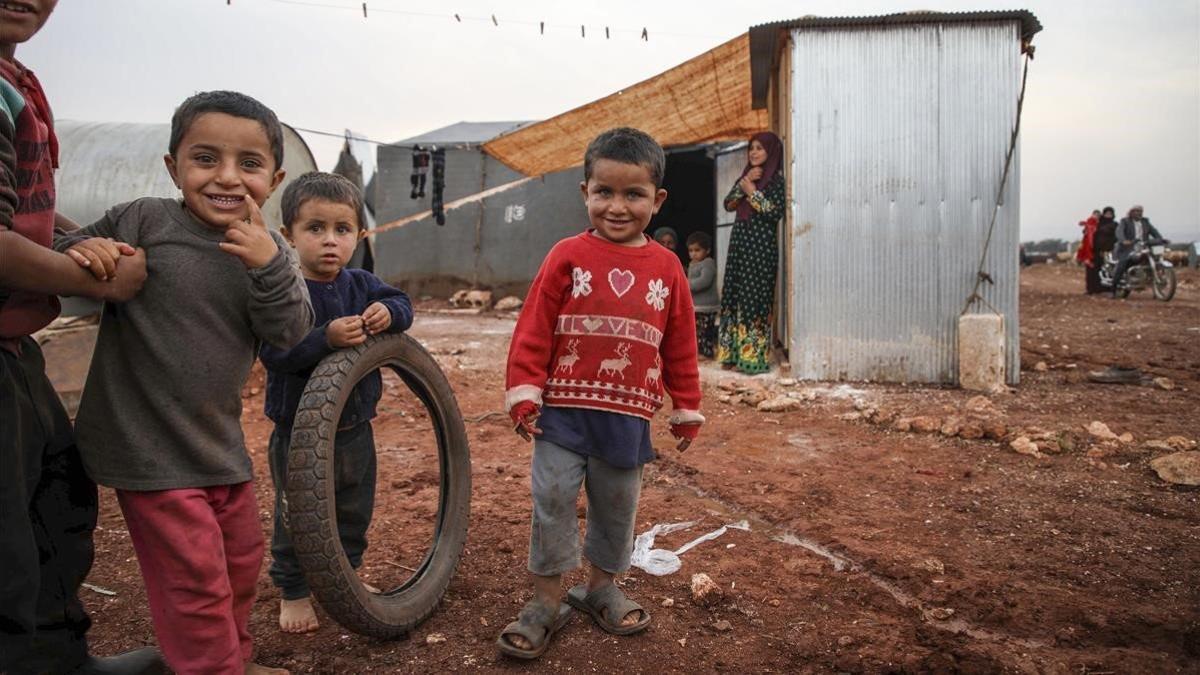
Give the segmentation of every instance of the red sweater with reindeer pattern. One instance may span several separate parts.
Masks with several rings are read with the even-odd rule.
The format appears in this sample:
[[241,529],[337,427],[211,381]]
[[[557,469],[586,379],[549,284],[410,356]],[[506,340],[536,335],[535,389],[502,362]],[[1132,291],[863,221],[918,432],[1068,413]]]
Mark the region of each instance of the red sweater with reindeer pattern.
[[610,242],[589,231],[558,242],[548,254],[532,284],[511,340],[506,373],[506,410],[526,399],[542,405],[600,410],[651,419],[669,393],[673,404],[672,423],[704,421],[699,412],[700,392],[693,304],[687,277],[676,255],[648,238],[642,247],[627,247]]

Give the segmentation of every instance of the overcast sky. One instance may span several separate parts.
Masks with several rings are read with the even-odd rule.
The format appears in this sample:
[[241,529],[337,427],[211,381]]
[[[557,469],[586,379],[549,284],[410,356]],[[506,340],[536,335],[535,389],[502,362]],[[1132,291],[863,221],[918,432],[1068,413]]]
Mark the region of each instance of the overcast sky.
[[[401,0],[368,0],[369,16],[364,20],[357,0],[185,0],[62,0],[44,31],[19,49],[16,56],[39,74],[58,117],[94,121],[166,122],[177,103],[197,90],[236,89],[260,98],[293,126],[341,133],[346,127],[374,139],[392,142],[458,121],[541,119],[558,114],[666,70],[760,23],[813,14],[831,16],[862,15],[921,9],[944,11],[1028,8],[1043,22],[1030,75],[1022,133],[1022,238],[1074,237],[1078,221],[1093,208],[1112,204],[1121,214],[1136,201],[1167,237],[1200,239],[1200,0],[1030,0],[1019,5],[946,0],[798,2],[779,0],[733,3],[723,0],[581,0],[569,3],[540,0],[452,0],[430,4]],[[309,134],[307,139],[322,169],[332,167],[340,142]],[[537,21],[546,21],[546,36],[538,36]],[[610,26],[612,39],[603,39],[603,26]],[[645,26],[650,42],[638,39]]]

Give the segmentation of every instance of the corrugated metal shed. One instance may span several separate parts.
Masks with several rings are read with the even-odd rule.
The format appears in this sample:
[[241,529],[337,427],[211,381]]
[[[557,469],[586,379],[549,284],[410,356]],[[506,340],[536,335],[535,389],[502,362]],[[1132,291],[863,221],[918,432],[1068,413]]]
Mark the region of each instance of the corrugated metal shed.
[[[957,378],[956,321],[973,286],[1016,115],[1021,75],[1021,39],[1037,21],[1025,12],[1014,12],[1004,19],[985,12],[980,20],[925,17],[925,21],[827,25],[800,24],[790,30],[790,96],[791,194],[790,231],[790,359],[795,375],[802,378],[953,383]],[[1018,298],[1019,165],[1015,158],[984,269],[997,282],[982,289],[986,300],[1006,317],[1008,381],[1015,384],[1019,375]]]
[[1042,27],[1036,16],[1026,10],[976,11],[949,13],[918,10],[896,14],[849,17],[825,17],[810,15],[796,19],[767,23],[751,27],[749,31],[749,55],[752,74],[751,89],[753,109],[766,108],[771,74],[779,65],[780,43],[789,31],[808,29],[881,28],[892,26],[941,24],[945,25],[962,24],[979,25],[992,22],[1008,23],[1019,22],[1021,40],[1030,40]]
[[[163,158],[167,151],[170,132],[170,124],[88,122],[63,119],[56,121],[56,131],[60,144],[60,168],[56,177],[58,210],[83,225],[96,221],[113,205],[148,196],[174,197],[179,195],[164,165]],[[290,127],[283,124],[285,181],[264,205],[263,212],[268,224],[278,227],[281,221],[280,198],[286,184],[303,173],[318,169],[306,142]]]

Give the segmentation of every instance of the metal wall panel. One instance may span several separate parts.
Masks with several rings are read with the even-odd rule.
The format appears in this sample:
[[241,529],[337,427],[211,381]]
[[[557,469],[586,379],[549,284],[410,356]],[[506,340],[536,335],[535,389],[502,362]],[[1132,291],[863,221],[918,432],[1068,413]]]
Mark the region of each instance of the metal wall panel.
[[[85,226],[99,219],[111,206],[144,197],[179,197],[180,193],[171,180],[162,158],[167,153],[170,131],[170,124],[87,122],[63,119],[54,124],[60,145],[60,168],[56,176],[58,210]],[[286,185],[304,173],[318,169],[304,140],[289,126],[283,125],[285,180],[262,208],[267,224],[278,228],[281,220],[280,198]]]
[[[1003,168],[1020,85],[1019,22],[1006,23],[967,23],[809,29],[792,30],[792,149],[792,294],[790,358],[795,376],[807,379],[953,383],[957,378],[956,321],[973,286]],[[987,301],[1004,315],[1008,345],[1007,378],[1013,384],[1019,376],[1018,315],[1019,165],[1014,161],[984,269],[997,283],[982,290]]]
[[732,227],[737,213],[726,211],[724,207],[724,199],[740,177],[745,167],[748,143],[743,142],[720,150],[715,157],[716,203],[716,231],[714,244],[715,248],[714,254],[718,265],[717,276],[718,293],[723,287],[725,265]]
[[[500,294],[524,293],[548,250],[561,239],[584,230],[588,223],[578,186],[582,171],[581,167],[540,177],[514,188],[447,211],[445,226],[438,226],[431,216],[379,234],[375,240],[376,274],[412,293],[446,294],[463,287],[478,286],[491,288]],[[411,146],[380,146],[377,152],[376,219],[380,225],[430,209],[432,190],[432,169],[427,177],[425,198],[411,199]],[[448,203],[519,179],[523,177],[473,146],[447,148],[444,201]]]

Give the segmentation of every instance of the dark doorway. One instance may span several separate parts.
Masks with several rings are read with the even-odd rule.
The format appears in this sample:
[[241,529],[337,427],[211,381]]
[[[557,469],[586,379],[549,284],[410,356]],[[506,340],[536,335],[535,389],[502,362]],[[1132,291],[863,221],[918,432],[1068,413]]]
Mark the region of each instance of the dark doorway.
[[703,231],[715,240],[715,164],[707,146],[668,150],[663,188],[668,191],[668,197],[659,213],[653,218],[647,230],[651,235],[659,227],[667,226],[675,230],[679,236],[677,254],[686,268],[688,261],[685,241],[692,232]]

